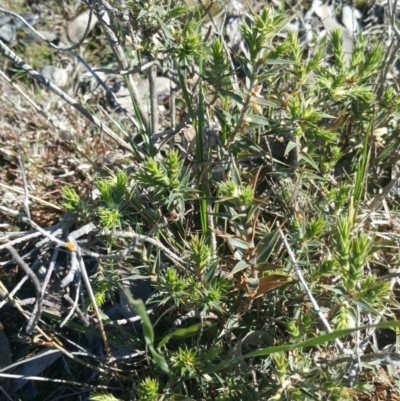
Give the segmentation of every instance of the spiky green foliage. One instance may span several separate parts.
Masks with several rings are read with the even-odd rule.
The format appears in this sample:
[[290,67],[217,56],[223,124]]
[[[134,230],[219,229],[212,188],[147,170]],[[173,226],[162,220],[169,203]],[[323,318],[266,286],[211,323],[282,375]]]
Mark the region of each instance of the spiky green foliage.
[[[131,244],[118,231],[142,233],[143,242],[132,247],[129,262],[123,262],[132,273],[132,279],[143,278],[150,282],[153,293],[148,302],[154,309],[150,354],[135,391],[139,400],[152,400],[158,397],[227,400],[257,399],[280,400],[350,400],[348,361],[335,363],[342,350],[334,340],[339,336],[346,349],[354,349],[355,335],[351,330],[382,312],[391,313],[391,288],[388,279],[378,269],[385,269],[386,253],[397,262],[393,239],[387,240],[362,220],[370,200],[380,192],[381,184],[377,173],[390,167],[386,159],[398,151],[397,124],[400,113],[400,96],[394,87],[386,85],[379,99],[376,90],[384,60],[383,47],[360,36],[356,41],[352,57],[345,53],[340,29],[331,30],[324,43],[318,44],[311,50],[303,45],[297,33],[284,28],[290,20],[288,14],[265,8],[256,13],[251,10],[240,28],[243,52],[228,56],[223,36],[204,42],[201,26],[207,18],[200,6],[187,15],[183,7],[143,2],[128,2],[132,14],[148,23],[147,29],[157,40],[144,39],[134,54],[163,55],[160,62],[164,68],[173,68],[181,86],[180,111],[191,118],[196,135],[191,147],[163,148],[136,162],[132,173],[118,172],[96,182],[100,195],[84,208],[75,194],[67,190],[65,205],[70,210],[87,209],[86,217],[107,230],[107,252],[126,250]],[[105,300],[104,285],[94,285],[99,303]],[[322,363],[316,362],[323,346],[331,353]],[[361,376],[352,380],[359,391],[366,391]],[[240,83],[232,68],[233,58],[244,78]],[[200,67],[191,79],[189,86],[189,66],[194,63]],[[117,278],[104,274],[100,279],[116,283]],[[329,328],[320,321],[321,314],[328,320]],[[318,311],[309,298],[310,293],[319,306]],[[290,247],[282,242],[281,229]],[[167,368],[156,359],[162,355]],[[273,147],[282,144],[281,153]]]
[[140,401],[155,401],[158,399],[159,395],[158,391],[159,387],[159,384],[157,380],[153,378],[147,377],[139,383],[138,390],[138,396]]

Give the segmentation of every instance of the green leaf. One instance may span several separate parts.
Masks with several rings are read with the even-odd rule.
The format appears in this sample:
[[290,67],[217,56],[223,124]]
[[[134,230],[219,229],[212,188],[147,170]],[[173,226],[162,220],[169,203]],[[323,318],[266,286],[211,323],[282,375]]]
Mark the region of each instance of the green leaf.
[[313,174],[308,172],[304,172],[298,173],[300,172],[295,171],[296,177],[300,179],[301,177],[304,179],[312,180],[316,180],[328,182],[328,179],[324,177]]
[[207,271],[204,277],[204,281],[205,283],[210,282],[210,281],[214,276],[216,271],[219,264],[219,261],[217,257],[216,259],[209,269]]
[[220,93],[223,95],[227,96],[231,98],[240,105],[244,106],[244,100],[243,102],[242,94],[237,94],[231,91],[224,90],[220,90]]
[[176,39],[175,38],[171,32],[168,26],[166,25],[161,21],[159,21],[161,27],[163,32],[166,37],[167,38],[172,41]]
[[280,108],[280,105],[266,99],[252,96],[251,99],[252,102],[265,106],[275,108]]
[[151,353],[153,358],[157,364],[163,372],[169,373],[169,368],[167,363],[163,356],[156,351],[154,347],[154,333],[152,325],[150,320],[147,314],[145,306],[141,299],[134,300],[131,294],[126,289],[121,286],[121,288],[124,292],[130,304],[135,310],[138,315],[142,318],[142,324],[145,341]]
[[91,394],[90,396],[90,400],[95,401],[123,401],[123,400],[119,398],[115,398],[112,394],[104,393],[100,393],[98,394]]
[[290,153],[289,152],[295,148],[296,148],[297,144],[294,142],[293,141],[289,141],[289,142],[286,147],[284,154],[285,157],[286,155]]
[[261,242],[257,245],[256,250],[258,254],[257,260],[257,264],[265,263],[269,258],[271,255],[274,248],[280,237],[278,229],[274,229],[263,238]]
[[323,287],[328,289],[333,292],[341,296],[345,296],[346,294],[346,289],[342,286],[336,286],[326,285],[328,286],[323,286]]
[[318,165],[317,165],[311,157],[307,154],[303,152],[300,152],[299,155],[299,160],[304,160],[318,171],[319,171]]
[[271,120],[265,117],[252,114],[248,115],[247,114],[246,119],[252,124],[258,126],[268,126],[272,125],[272,124]]
[[169,21],[169,20],[177,18],[181,16],[186,12],[187,8],[187,6],[185,5],[179,5],[168,11],[168,12],[165,17],[165,19]]
[[234,118],[228,113],[225,111],[217,107],[214,107],[214,111],[219,121],[221,126],[223,126],[224,124],[228,124],[226,125],[231,126],[235,124]]
[[158,348],[159,348],[168,343],[171,338],[178,338],[191,337],[193,336],[200,331],[201,327],[201,323],[197,323],[185,328],[179,328],[170,333],[163,337],[158,346]]
[[265,151],[250,138],[246,136],[243,135],[242,134],[237,142],[239,145],[239,155],[245,154],[246,151],[252,153],[252,152],[259,153],[263,155]]
[[295,64],[295,61],[293,60],[277,59],[273,59],[275,60],[267,60],[263,63],[265,64],[272,65],[290,65]]
[[238,238],[227,238],[227,240],[233,248],[241,249],[243,250],[247,249],[248,245],[246,242]]
[[249,264],[246,260],[242,260],[238,262],[233,269],[230,274],[232,275],[242,270],[246,269],[249,265]]
[[179,67],[179,63],[177,61],[176,64],[176,69],[178,73],[179,81],[180,85],[182,89],[183,96],[187,107],[188,107],[188,111],[191,118],[194,123],[196,120],[196,116],[193,109],[191,99],[187,89],[187,86],[183,75]]
[[370,305],[365,301],[361,299],[353,299],[352,302],[353,303],[358,306],[362,309],[377,316],[379,315],[379,312]]
[[143,9],[142,9],[137,17],[139,19],[143,18],[148,12],[147,10]]

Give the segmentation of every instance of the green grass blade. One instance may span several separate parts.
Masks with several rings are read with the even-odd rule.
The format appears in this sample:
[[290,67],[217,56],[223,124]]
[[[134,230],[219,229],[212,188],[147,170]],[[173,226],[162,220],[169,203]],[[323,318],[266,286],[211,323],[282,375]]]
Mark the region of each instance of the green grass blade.
[[153,358],[161,370],[169,374],[169,368],[167,363],[164,357],[155,350],[154,345],[154,333],[152,325],[150,320],[147,314],[145,306],[142,300],[134,300],[131,294],[121,287],[130,303],[135,310],[138,315],[142,318],[142,324],[145,341],[151,353]]
[[360,330],[365,330],[373,328],[385,329],[396,328],[400,328],[400,322],[394,321],[389,322],[383,322],[376,325],[365,326],[348,329],[340,330],[309,339],[300,343],[283,345],[272,347],[264,348],[221,363],[210,367],[200,372],[202,374],[208,374],[219,371],[237,363],[247,358],[264,356],[287,351],[294,349],[308,347],[323,344],[348,335]]

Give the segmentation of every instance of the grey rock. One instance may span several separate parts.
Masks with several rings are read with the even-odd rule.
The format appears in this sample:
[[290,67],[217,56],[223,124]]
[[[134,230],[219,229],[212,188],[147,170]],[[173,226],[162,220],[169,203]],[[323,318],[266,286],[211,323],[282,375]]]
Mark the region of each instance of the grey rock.
[[[57,34],[53,32],[47,31],[38,30],[39,33],[46,39],[51,42],[55,41],[57,38]],[[39,41],[42,39],[40,37],[33,33],[28,33],[26,37],[24,38],[22,42],[24,43],[28,43],[32,42]]]
[[[171,84],[173,89],[177,88],[175,85],[169,78],[161,77],[156,77],[156,83],[157,97],[159,101],[163,101],[167,97],[170,95],[170,90]],[[149,84],[147,79],[143,78],[136,82],[139,100],[142,105],[149,105]],[[124,87],[116,93],[116,95],[121,105],[128,110],[133,108],[128,88]]]
[[[40,18],[39,14],[33,13],[25,13],[27,14],[22,14],[21,17],[25,19],[25,20],[29,25],[34,26],[39,19]],[[13,21],[15,25],[18,29],[28,29],[24,23],[18,19],[17,18],[13,18]]]
[[362,16],[361,12],[358,10],[348,5],[344,5],[342,11],[342,21],[345,27],[351,32],[357,32],[359,29],[359,25],[358,21]]
[[[4,25],[8,23],[12,24],[17,28],[19,29],[26,28],[26,25],[21,21],[17,18],[14,17],[10,15],[4,15],[0,16],[0,26]],[[26,13],[28,14],[21,14],[21,17],[25,19],[26,22],[30,25],[34,26],[36,22],[37,22],[39,18],[39,14],[30,13]]]
[[1,16],[0,17],[0,26],[4,25],[13,20],[13,17],[8,15],[3,15]]
[[63,69],[49,65],[40,68],[39,73],[44,77],[57,86],[61,88],[66,86],[68,84],[69,78],[67,71]]
[[12,23],[8,23],[6,24],[1,26],[0,29],[0,39],[4,40],[5,42],[9,43],[13,42],[16,38],[16,31],[15,27]]
[[[66,32],[66,37],[64,36],[62,42],[67,43],[65,39],[67,39],[71,42],[76,43],[81,39],[84,34],[89,21],[89,16],[90,12],[87,10],[78,16],[72,21],[68,25]],[[92,30],[98,21],[93,12],[92,17],[90,25],[88,32]]]
[[312,8],[317,16],[320,18],[326,32],[329,35],[332,30],[336,28],[340,29],[342,34],[343,46],[344,54],[346,63],[349,64],[351,60],[353,51],[353,38],[351,32],[346,28],[340,25],[337,21],[334,15],[334,11],[328,4],[324,4],[319,0],[313,0]]

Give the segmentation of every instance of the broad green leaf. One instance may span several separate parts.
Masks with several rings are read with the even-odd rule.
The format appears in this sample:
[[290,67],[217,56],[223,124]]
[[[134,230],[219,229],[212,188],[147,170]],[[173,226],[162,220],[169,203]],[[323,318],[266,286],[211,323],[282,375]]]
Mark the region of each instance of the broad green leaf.
[[266,99],[252,96],[251,99],[252,102],[265,106],[275,108],[280,108],[280,105]]
[[327,178],[313,174],[308,172],[304,172],[298,173],[296,170],[295,173],[298,178],[300,178],[301,177],[305,179],[311,180],[328,181]]
[[254,152],[263,154],[264,153],[263,149],[259,146],[250,138],[243,135],[238,139],[240,140],[236,143],[238,143],[240,147],[239,151],[239,155],[245,153],[243,152],[248,151],[250,153],[254,153]]
[[217,107],[214,107],[214,111],[222,127],[225,123],[226,124],[229,126],[231,126],[235,124],[235,122],[233,118],[230,114],[223,110]]
[[279,270],[283,269],[283,266],[272,263],[261,263],[256,266],[255,270],[262,272],[274,270]]
[[168,26],[166,25],[161,21],[159,21],[161,27],[165,36],[170,40],[173,41],[175,39],[170,30]]
[[303,152],[300,152],[299,155],[299,160],[304,160],[318,171],[319,171],[318,165],[317,165],[311,157],[307,154]]
[[244,241],[238,238],[227,238],[227,240],[233,248],[241,249],[244,250],[248,248],[248,244]]
[[148,11],[144,9],[142,9],[137,17],[139,19],[144,18],[142,17],[146,16],[147,13],[148,15]]
[[249,264],[246,260],[242,260],[238,262],[230,273],[232,275],[247,268],[249,265]]
[[342,286],[335,286],[327,285],[322,287],[326,288],[335,293],[342,296],[346,295],[346,289]]
[[285,150],[284,155],[285,157],[292,149],[296,148],[297,144],[294,142],[293,141],[289,141],[287,145]]
[[214,262],[211,266],[207,271],[204,277],[204,282],[206,283],[210,281],[214,276],[216,271],[219,264],[219,261],[217,257]]
[[280,237],[278,229],[274,229],[263,238],[261,242],[257,245],[256,250],[258,254],[257,260],[257,264],[266,263],[269,258],[274,248]]
[[271,120],[265,117],[252,114],[250,114],[246,116],[246,119],[252,124],[259,126],[269,126],[272,124]]
[[240,105],[243,105],[244,103],[242,96],[242,93],[238,94],[231,91],[224,90],[220,90],[220,93],[223,95],[227,96],[231,98]]
[[158,346],[158,348],[159,348],[168,343],[171,338],[181,338],[190,336],[191,337],[193,336],[200,331],[201,327],[201,323],[197,323],[186,328],[179,328],[175,330],[163,337]]
[[281,70],[284,68],[284,65],[278,65],[277,67],[271,68],[264,67],[261,74],[257,74],[255,77],[259,83],[263,82],[267,78],[271,76],[271,75],[275,75]]
[[361,299],[355,300],[354,298],[351,302],[358,306],[362,309],[377,316],[379,315],[379,312],[370,305],[365,301]]

